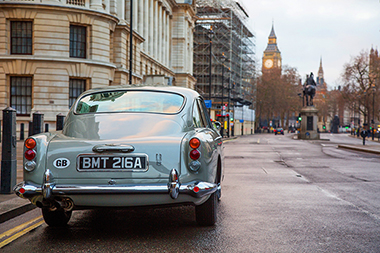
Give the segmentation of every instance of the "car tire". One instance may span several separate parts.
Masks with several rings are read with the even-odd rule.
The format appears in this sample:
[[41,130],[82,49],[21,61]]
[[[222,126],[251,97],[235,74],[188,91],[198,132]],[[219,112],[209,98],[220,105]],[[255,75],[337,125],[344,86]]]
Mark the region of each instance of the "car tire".
[[61,208],[54,211],[52,211],[48,208],[42,208],[42,214],[45,221],[49,226],[54,227],[61,227],[66,226],[69,221],[71,217],[72,211],[65,211],[65,210]]
[[204,226],[211,226],[215,225],[217,218],[217,194],[215,191],[214,193],[210,195],[209,199],[204,203],[200,205],[195,207],[196,215],[196,220],[199,225]]

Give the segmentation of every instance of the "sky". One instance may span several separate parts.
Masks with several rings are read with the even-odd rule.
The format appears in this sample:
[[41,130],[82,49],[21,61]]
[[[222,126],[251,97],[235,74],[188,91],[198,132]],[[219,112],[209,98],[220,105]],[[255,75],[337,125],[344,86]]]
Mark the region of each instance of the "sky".
[[263,53],[266,48],[273,21],[277,40],[277,44],[282,56],[282,64],[297,68],[303,82],[307,74],[313,71],[315,78],[318,72],[321,58],[324,74],[324,78],[330,90],[342,84],[341,77],[345,64],[350,62],[351,58],[357,56],[364,50],[370,51],[371,47],[380,51],[380,0],[239,0],[248,11],[249,17],[248,23],[256,36],[256,58],[261,71]]

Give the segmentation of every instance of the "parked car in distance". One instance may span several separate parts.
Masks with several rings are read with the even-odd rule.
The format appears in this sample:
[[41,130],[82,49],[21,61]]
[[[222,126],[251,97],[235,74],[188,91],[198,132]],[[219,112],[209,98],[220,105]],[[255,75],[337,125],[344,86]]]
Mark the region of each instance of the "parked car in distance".
[[221,183],[223,179],[223,143],[219,131],[220,124],[212,124],[202,97],[194,90],[178,87],[140,87],[110,86],[105,88],[89,90],[80,95],[68,113],[62,131],[43,133],[29,137],[24,143],[24,181],[14,187],[14,191],[20,197],[28,199],[41,210],[45,221],[49,226],[65,226],[69,221],[73,210],[103,207],[129,207],[191,205],[195,206],[196,221],[201,225],[214,225],[216,221],[217,204],[221,196]]
[[281,134],[284,135],[284,133],[283,128],[276,128],[274,131],[275,135]]

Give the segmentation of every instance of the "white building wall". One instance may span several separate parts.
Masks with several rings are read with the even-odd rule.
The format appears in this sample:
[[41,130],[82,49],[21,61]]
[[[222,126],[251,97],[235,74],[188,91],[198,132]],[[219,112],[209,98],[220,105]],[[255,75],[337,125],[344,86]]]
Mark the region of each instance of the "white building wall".
[[[68,112],[69,78],[81,78],[87,80],[87,89],[104,86],[122,84],[127,84],[129,79],[129,42],[130,0],[83,0],[83,5],[69,5],[64,1],[57,2],[53,5],[47,4],[43,1],[22,1],[22,3],[10,0],[0,1],[0,106],[4,108],[10,105],[10,76],[16,75],[27,75],[33,77],[33,83],[32,112],[39,111],[45,113],[45,121],[55,121],[55,116],[60,113],[64,114]],[[141,83],[146,75],[155,75],[164,76],[173,80],[173,84],[193,88],[195,81],[192,75],[193,41],[192,32],[195,14],[192,4],[182,3],[172,0],[133,0],[134,25],[133,44],[133,83]],[[33,55],[10,55],[10,20],[28,20],[33,22]],[[86,59],[74,58],[69,56],[70,42],[70,24],[81,25],[87,27],[87,38]],[[32,118],[28,117],[17,117],[18,121],[28,121]]]

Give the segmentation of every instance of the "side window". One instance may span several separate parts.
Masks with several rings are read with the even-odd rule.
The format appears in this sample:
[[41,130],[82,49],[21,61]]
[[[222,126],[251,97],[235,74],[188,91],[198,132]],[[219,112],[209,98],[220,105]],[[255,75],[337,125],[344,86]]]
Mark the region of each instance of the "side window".
[[202,116],[201,110],[200,110],[198,101],[196,101],[193,105],[193,122],[195,127],[198,128],[205,127],[206,125],[203,117]]
[[207,109],[203,100],[202,99],[198,99],[200,100],[197,100],[198,105],[200,109],[201,116],[204,123],[204,127],[207,127],[212,128],[211,122],[208,114]]

